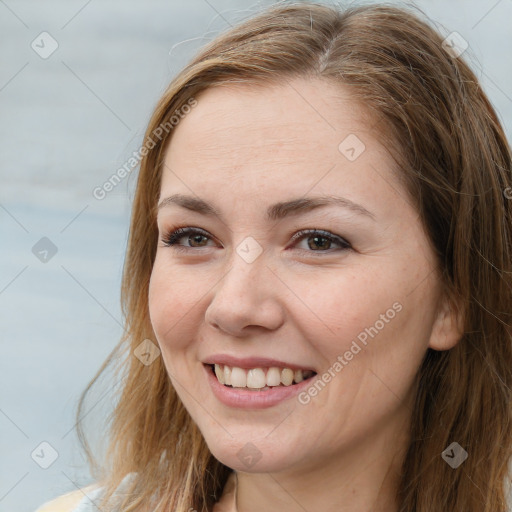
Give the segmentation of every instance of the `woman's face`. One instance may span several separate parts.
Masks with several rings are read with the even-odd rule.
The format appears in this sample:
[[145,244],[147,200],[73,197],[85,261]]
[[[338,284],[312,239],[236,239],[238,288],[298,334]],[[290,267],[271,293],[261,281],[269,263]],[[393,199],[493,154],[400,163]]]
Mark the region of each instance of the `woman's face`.
[[[218,460],[239,471],[261,472],[329,466],[364,447],[391,453],[411,414],[414,377],[427,348],[446,349],[454,345],[445,316],[437,312],[441,297],[434,257],[416,211],[392,172],[393,160],[371,134],[362,112],[345,89],[323,81],[296,79],[278,86],[256,87],[242,84],[208,89],[175,128],[165,159],[158,216],[160,238],[150,284],[150,312],[152,325],[172,384]],[[177,227],[199,229],[168,239]],[[315,207],[313,201],[328,196],[338,201]],[[220,382],[210,367],[217,361]],[[308,371],[316,375],[291,386],[285,385],[308,377]],[[225,386],[228,373],[235,387]],[[320,230],[301,235],[301,230]]]

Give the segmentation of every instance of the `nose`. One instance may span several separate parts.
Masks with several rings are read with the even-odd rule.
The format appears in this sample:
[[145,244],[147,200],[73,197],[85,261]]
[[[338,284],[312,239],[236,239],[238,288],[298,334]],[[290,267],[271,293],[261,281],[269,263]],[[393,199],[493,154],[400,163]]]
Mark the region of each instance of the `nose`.
[[284,308],[280,299],[279,290],[282,290],[283,285],[272,270],[268,267],[264,252],[255,260],[249,263],[234,250],[228,270],[211,291],[213,297],[205,313],[205,322],[214,328],[235,337],[253,336],[255,330],[277,330],[284,322]]

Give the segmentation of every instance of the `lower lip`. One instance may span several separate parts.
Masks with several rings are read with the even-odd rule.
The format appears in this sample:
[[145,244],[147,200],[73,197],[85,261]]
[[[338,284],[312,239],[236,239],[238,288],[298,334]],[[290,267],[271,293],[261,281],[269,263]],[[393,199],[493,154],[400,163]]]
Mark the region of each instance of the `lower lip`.
[[271,407],[285,400],[295,396],[310,385],[315,376],[308,378],[300,383],[288,386],[279,386],[263,391],[254,391],[229,387],[220,383],[209,365],[203,365],[207,374],[207,378],[214,394],[220,402],[231,407],[259,409]]

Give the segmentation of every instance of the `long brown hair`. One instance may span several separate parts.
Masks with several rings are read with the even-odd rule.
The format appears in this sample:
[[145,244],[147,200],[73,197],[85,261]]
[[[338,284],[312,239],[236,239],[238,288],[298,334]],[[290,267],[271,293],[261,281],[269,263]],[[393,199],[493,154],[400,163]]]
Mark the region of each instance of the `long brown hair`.
[[[294,77],[317,77],[349,87],[355,99],[366,105],[375,120],[374,131],[398,163],[402,181],[418,211],[435,250],[445,290],[462,315],[465,331],[457,346],[444,352],[428,349],[419,372],[408,450],[404,459],[398,495],[399,512],[463,511],[468,512],[505,512],[508,465],[512,450],[511,394],[512,382],[512,176],[511,150],[497,115],[464,57],[448,53],[439,32],[410,8],[375,4],[341,9],[312,3],[278,4],[248,19],[211,41],[172,81],[155,108],[145,135],[145,143],[152,147],[142,159],[133,206],[122,284],[122,304],[125,321],[125,335],[81,396],[77,418],[82,416],[86,394],[111,364],[119,370],[117,402],[111,416],[109,444],[102,471],[98,468],[79,422],[79,433],[95,475],[105,486],[107,499],[127,473],[132,473],[121,508],[124,512],[149,510],[187,512],[191,509],[208,512],[221,494],[230,469],[214,458],[173,388],[160,356],[150,365],[144,365],[132,354],[144,339],[156,340],[148,315],[148,287],[158,240],[155,209],[159,195],[163,156],[173,131],[169,129],[156,141],[154,132],[194,97],[200,103],[200,93],[213,85],[238,82],[260,84],[282,82]],[[441,454],[454,440],[468,452],[468,459],[455,470],[443,460]]]

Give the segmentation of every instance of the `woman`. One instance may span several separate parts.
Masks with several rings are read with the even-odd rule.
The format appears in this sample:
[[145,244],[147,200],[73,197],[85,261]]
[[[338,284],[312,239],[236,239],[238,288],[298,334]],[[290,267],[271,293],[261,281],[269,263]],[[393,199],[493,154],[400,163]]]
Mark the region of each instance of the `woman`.
[[509,461],[511,455],[512,317],[512,169],[510,148],[495,112],[466,62],[440,35],[408,10],[376,5],[340,10],[310,3],[276,5],[215,39],[174,79],[155,109],[145,136],[124,271],[123,296],[127,333],[96,378],[115,360],[122,371],[105,469],[94,473],[99,484],[51,503],[48,510],[103,511],[335,511],[430,512],[434,510],[506,512]]

